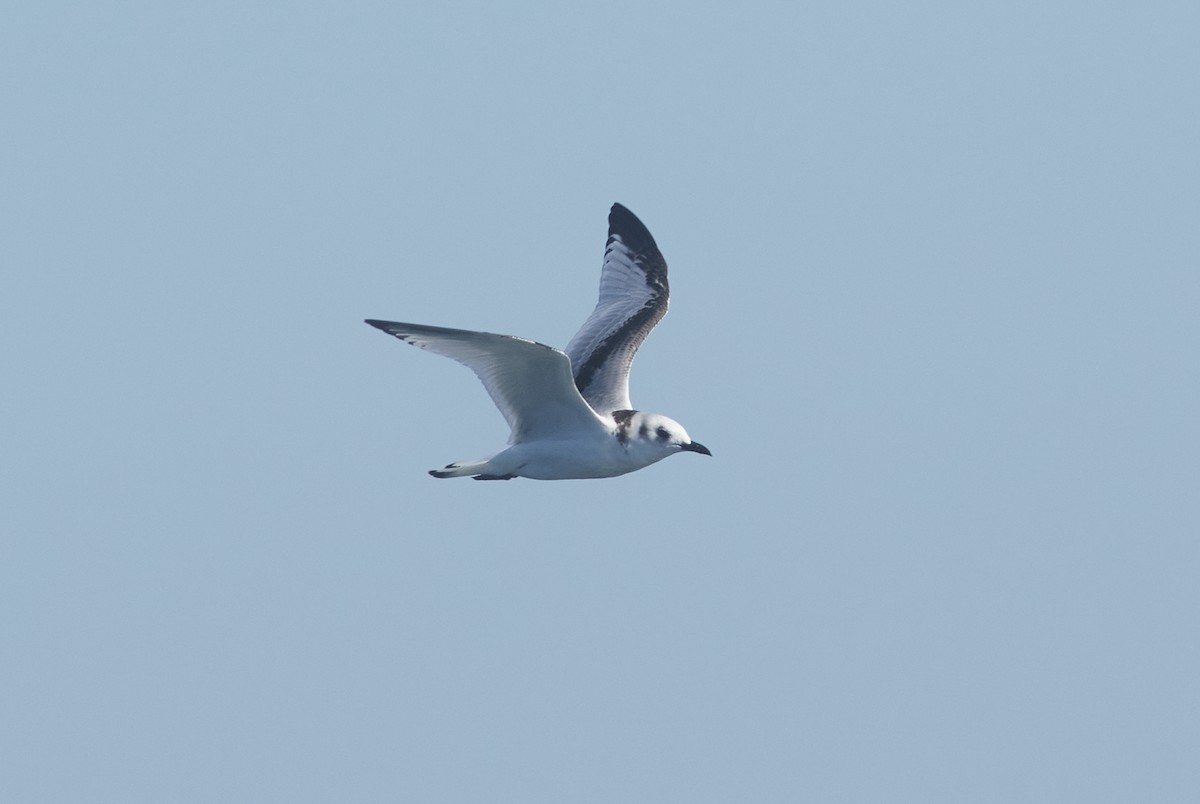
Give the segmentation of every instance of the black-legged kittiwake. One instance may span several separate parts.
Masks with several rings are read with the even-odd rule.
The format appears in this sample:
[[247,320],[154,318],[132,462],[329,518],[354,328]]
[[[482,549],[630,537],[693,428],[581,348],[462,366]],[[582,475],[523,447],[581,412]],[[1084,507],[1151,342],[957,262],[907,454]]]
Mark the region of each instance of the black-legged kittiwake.
[[596,307],[564,351],[523,338],[472,331],[368,319],[366,323],[411,344],[466,364],[479,378],[512,429],[508,447],[487,458],[453,463],[429,473],[438,478],[472,476],[479,481],[524,477],[544,480],[613,477],[637,470],[683,450],[711,456],[709,449],[692,440],[680,424],[665,416],[634,410],[629,398],[628,375],[636,351],[668,309],[667,265],[647,227],[624,206],[614,203],[609,214],[609,229]]

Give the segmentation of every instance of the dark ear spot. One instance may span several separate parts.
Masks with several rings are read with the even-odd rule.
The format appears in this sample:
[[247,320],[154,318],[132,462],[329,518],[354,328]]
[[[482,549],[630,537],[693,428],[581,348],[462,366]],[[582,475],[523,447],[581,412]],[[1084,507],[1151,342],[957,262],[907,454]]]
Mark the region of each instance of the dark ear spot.
[[668,440],[669,436],[668,430],[664,427],[659,426],[656,431],[658,439],[664,441]]
[[649,427],[644,422],[639,428],[639,438],[646,439],[649,435]]

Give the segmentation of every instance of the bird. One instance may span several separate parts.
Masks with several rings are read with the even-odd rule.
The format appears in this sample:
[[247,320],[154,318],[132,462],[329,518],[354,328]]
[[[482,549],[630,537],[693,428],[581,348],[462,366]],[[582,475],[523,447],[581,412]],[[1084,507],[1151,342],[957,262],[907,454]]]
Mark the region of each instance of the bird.
[[511,428],[507,447],[482,459],[455,462],[429,472],[434,478],[472,477],[477,480],[507,480],[519,477],[542,480],[607,478],[628,474],[683,451],[712,456],[710,449],[691,439],[684,427],[667,416],[634,409],[629,396],[629,371],[638,348],[667,311],[669,298],[667,264],[647,227],[628,209],[617,202],[611,206],[597,305],[564,350],[521,337],[367,318],[365,323],[412,345],[460,362],[476,374]]

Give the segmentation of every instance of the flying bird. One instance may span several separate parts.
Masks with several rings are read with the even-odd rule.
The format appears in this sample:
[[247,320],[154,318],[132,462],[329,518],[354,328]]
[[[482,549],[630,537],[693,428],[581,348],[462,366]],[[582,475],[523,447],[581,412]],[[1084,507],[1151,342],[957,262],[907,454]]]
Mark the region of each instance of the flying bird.
[[712,455],[708,448],[693,440],[678,422],[659,414],[635,410],[630,402],[628,376],[636,351],[667,310],[669,293],[666,262],[646,226],[624,206],[614,203],[609,214],[609,228],[596,307],[564,351],[521,337],[371,319],[366,323],[415,346],[458,361],[476,373],[511,428],[508,447],[486,458],[452,463],[428,473],[437,478],[471,476],[478,480],[506,480],[518,477],[546,480],[613,477],[635,471],[681,451]]

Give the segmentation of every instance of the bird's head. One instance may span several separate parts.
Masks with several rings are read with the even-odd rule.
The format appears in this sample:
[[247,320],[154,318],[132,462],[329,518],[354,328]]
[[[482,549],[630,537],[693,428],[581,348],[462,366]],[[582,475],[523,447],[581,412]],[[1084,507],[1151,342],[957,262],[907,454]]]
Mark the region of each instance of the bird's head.
[[711,456],[710,450],[702,444],[692,440],[683,426],[671,418],[658,414],[636,411],[629,417],[626,429],[626,437],[640,448],[649,448],[663,451],[665,456],[676,452],[689,451]]

